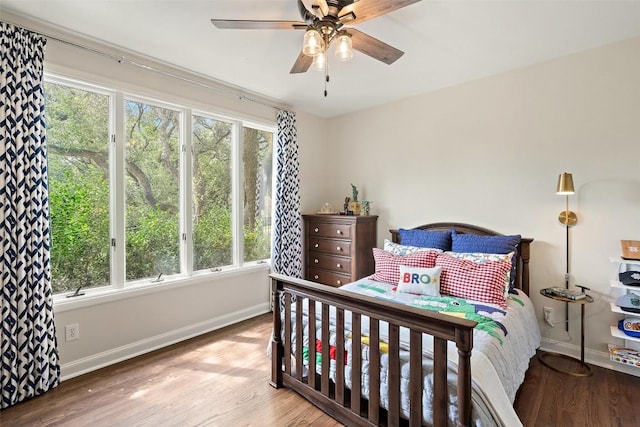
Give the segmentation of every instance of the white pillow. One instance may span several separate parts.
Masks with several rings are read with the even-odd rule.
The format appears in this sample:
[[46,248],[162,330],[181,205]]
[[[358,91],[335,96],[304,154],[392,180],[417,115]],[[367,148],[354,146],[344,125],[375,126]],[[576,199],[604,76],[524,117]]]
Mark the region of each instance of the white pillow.
[[399,244],[393,242],[388,239],[385,239],[384,242],[383,250],[391,253],[394,255],[402,255],[402,256],[410,254],[421,251],[433,251],[442,252],[442,250],[435,248],[420,247],[404,245]]
[[431,296],[440,296],[440,276],[442,271],[441,267],[426,268],[422,267],[415,267],[400,265],[400,276],[397,288],[397,292],[407,293]]

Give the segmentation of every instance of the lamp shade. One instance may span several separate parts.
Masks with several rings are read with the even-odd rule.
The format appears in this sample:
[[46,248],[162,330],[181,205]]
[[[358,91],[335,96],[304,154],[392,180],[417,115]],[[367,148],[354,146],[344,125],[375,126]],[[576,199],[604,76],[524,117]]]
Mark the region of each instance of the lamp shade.
[[322,52],[323,48],[323,40],[321,34],[317,30],[313,28],[309,28],[305,33],[303,41],[303,53],[308,56],[314,56]]
[[341,32],[337,37],[337,44],[336,48],[335,53],[336,58],[341,61],[345,61],[349,60],[353,58],[353,53],[351,35],[346,32]]
[[575,194],[574,184],[573,181],[572,174],[565,172],[559,175],[557,187],[557,195],[566,195]]
[[326,62],[326,56],[324,51],[322,51],[313,57],[312,68],[315,70],[319,71],[323,71],[325,70]]

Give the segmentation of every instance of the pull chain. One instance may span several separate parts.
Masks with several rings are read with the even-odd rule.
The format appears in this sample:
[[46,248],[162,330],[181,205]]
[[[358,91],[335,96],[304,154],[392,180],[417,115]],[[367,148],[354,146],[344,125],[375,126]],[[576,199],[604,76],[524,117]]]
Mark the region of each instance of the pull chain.
[[324,97],[327,97],[328,92],[327,89],[327,85],[329,81],[329,57],[328,48],[330,43],[329,36],[325,31],[324,34],[324,51],[325,57],[324,72],[325,76],[324,89]]
[[325,52],[325,74],[324,91],[324,95],[326,98],[328,93],[327,88],[327,84],[329,81],[329,73],[328,60],[328,56]]

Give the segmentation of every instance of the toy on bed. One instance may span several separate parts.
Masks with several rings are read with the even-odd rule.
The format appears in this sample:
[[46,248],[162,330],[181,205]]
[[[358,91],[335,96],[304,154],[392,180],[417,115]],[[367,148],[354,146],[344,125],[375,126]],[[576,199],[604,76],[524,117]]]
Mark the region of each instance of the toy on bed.
[[272,274],[274,298],[274,331],[272,343],[272,385],[290,387],[338,420],[348,425],[399,424],[404,418],[411,425],[463,425],[520,425],[512,405],[531,358],[539,344],[540,338],[532,305],[526,294],[529,284],[528,269],[530,240],[516,235],[504,236],[486,229],[464,224],[438,223],[407,230],[392,230],[392,241],[385,241],[384,249],[374,249],[375,274],[338,288]]

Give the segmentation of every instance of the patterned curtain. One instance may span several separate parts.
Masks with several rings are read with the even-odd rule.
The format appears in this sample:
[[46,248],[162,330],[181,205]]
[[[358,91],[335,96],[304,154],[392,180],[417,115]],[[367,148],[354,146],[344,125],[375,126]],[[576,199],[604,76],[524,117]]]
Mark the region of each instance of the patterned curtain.
[[21,401],[44,393],[59,383],[60,370],[56,342],[52,297],[49,254],[50,244],[46,147],[44,113],[43,64],[45,37],[0,21],[0,241],[2,245],[0,257],[0,311],[1,331],[0,354],[1,408],[5,408]]
[[302,274],[301,220],[299,186],[299,171],[297,139],[295,117],[295,113],[283,110],[279,110],[277,115],[278,129],[276,153],[276,184],[275,217],[273,234],[272,257],[272,268],[274,272],[300,278]]

